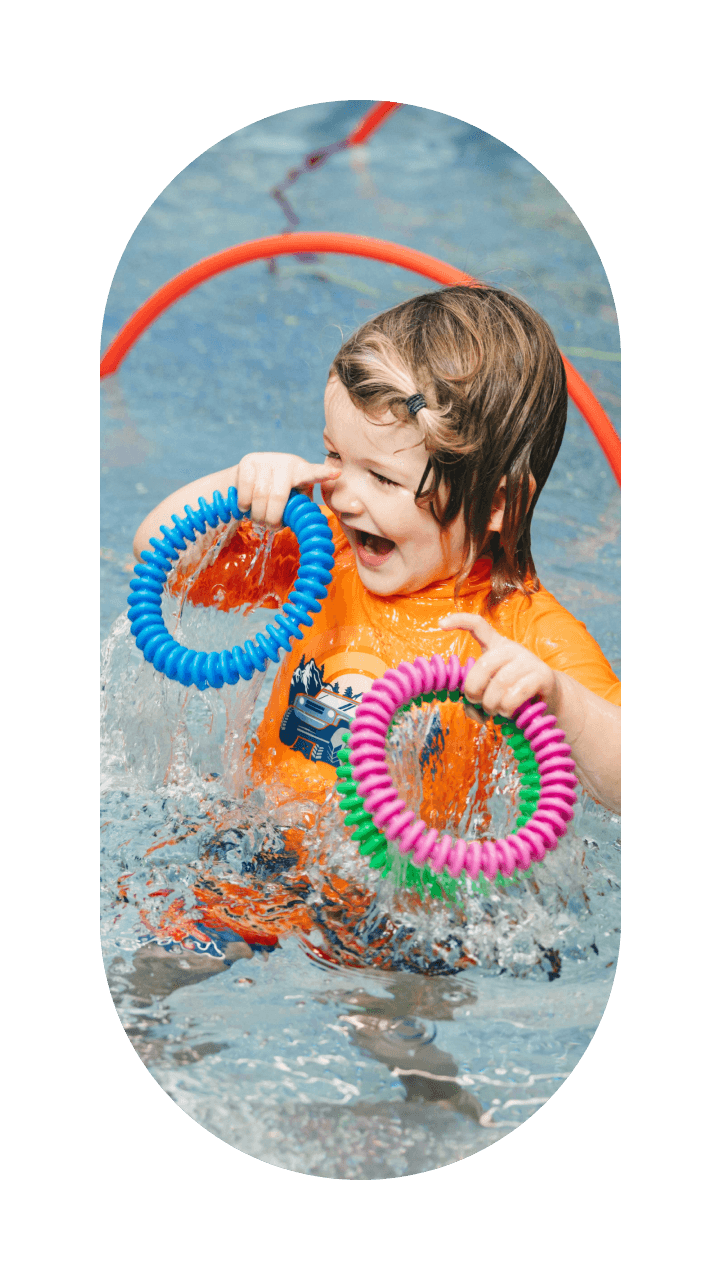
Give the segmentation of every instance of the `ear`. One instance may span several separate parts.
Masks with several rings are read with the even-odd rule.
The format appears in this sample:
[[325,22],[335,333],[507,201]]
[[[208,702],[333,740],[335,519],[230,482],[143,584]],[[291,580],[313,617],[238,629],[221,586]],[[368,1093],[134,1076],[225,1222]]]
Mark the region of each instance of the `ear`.
[[[488,533],[501,531],[503,522],[506,502],[506,476],[503,476],[493,497],[490,520],[487,527]],[[537,487],[534,477],[530,474],[528,478],[529,484],[529,503],[531,503]]]
[[491,515],[487,528],[487,533],[496,532],[501,532],[504,515],[506,500],[506,477],[503,476],[496,490],[492,500]]

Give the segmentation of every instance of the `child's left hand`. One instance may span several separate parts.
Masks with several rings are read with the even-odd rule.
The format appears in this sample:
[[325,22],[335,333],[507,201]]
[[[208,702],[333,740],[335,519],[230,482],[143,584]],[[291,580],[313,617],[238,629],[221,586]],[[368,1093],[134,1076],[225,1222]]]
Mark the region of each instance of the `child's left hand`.
[[[483,653],[476,661],[465,682],[464,693],[468,701],[480,704],[487,715],[500,714],[510,718],[526,700],[536,695],[542,697],[552,715],[558,692],[557,674],[546,664],[522,645],[502,636],[482,616],[466,613],[449,615],[438,624],[444,629],[462,629],[470,631],[483,649]],[[469,718],[480,721],[482,717],[479,712],[466,706],[465,710]]]

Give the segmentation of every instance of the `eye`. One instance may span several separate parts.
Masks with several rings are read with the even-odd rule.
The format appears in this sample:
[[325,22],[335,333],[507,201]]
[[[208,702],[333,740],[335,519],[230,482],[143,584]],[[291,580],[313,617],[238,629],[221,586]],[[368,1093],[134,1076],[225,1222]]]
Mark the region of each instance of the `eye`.
[[399,487],[398,483],[391,480],[379,474],[380,473],[370,472],[378,481],[380,483],[387,486],[395,487]]
[[336,452],[331,451],[326,449],[326,453],[325,456],[329,459],[336,461],[340,461],[340,455]]

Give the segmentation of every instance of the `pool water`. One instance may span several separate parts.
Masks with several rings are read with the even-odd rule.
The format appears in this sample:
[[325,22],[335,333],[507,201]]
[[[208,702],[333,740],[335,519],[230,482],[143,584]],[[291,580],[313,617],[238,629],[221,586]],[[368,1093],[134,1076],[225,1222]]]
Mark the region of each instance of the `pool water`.
[[[303,868],[288,866],[283,835],[298,824],[297,804],[280,789],[238,801],[248,772],[245,751],[266,703],[274,670],[228,690],[189,691],[159,675],[141,658],[123,615],[132,564],[131,535],[149,509],[172,490],[255,449],[283,449],[320,461],[321,393],[339,339],[373,313],[432,285],[400,269],[351,258],[325,257],[316,262],[280,259],[274,272],[260,262],[225,274],[193,291],[156,322],[103,386],[103,636],[104,640],[103,939],[109,983],[127,1034],[155,1079],[185,1111],[225,1142],[275,1165],[330,1178],[384,1178],[436,1168],[490,1145],[527,1119],[570,1074],[596,1030],[612,984],[619,941],[619,820],[585,799],[559,848],[522,884],[449,902],[420,902],[368,867],[349,839],[335,795],[315,815],[312,857]],[[339,153],[288,192],[303,228],[350,231],[409,244],[520,293],[541,311],[617,427],[619,404],[618,332],[610,289],[589,237],[556,190],[522,158],[489,135],[439,114],[403,106],[363,148]],[[230,244],[282,230],[285,218],[269,191],[307,152],[345,135],[370,103],[333,103],[286,112],[228,137],[187,167],[153,204],[127,245],[109,296],[104,346],[147,295],[182,268]],[[619,675],[619,491],[585,421],[571,408],[564,444],[533,524],[533,548],[542,583],[588,625]],[[275,919],[280,945],[230,943],[220,933],[201,944],[195,928],[201,904],[219,883],[261,905],[264,919]],[[209,650],[238,642],[264,624],[263,612],[220,614],[166,600],[184,642]],[[418,783],[411,766],[428,725],[415,713],[402,718],[395,740],[396,767],[410,790]],[[508,821],[515,779],[510,760],[502,759],[494,779],[493,818],[499,835]],[[333,890],[338,877],[354,888],[352,911]]]

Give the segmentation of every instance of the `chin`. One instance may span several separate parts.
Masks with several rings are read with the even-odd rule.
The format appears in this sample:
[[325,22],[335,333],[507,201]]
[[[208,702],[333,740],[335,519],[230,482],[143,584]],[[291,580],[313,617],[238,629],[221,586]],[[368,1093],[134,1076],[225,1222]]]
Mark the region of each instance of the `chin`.
[[389,584],[376,572],[370,570],[358,563],[358,574],[364,586],[372,593],[382,596],[396,594],[399,589],[391,583]]
[[397,583],[394,575],[387,575],[377,570],[370,569],[361,562],[359,558],[355,553],[356,570],[363,584],[371,593],[383,596],[397,594],[403,591],[402,585]]
[[358,573],[363,584],[371,593],[380,596],[411,595],[422,589],[422,585],[418,585],[405,579],[400,579],[395,575],[386,575],[370,570],[356,559]]

